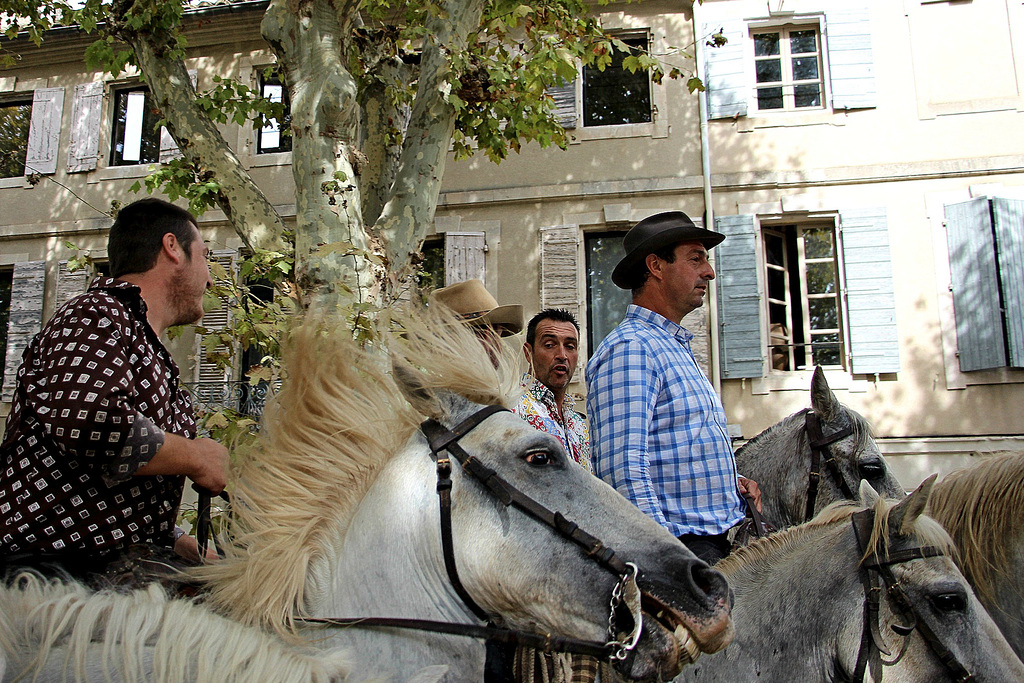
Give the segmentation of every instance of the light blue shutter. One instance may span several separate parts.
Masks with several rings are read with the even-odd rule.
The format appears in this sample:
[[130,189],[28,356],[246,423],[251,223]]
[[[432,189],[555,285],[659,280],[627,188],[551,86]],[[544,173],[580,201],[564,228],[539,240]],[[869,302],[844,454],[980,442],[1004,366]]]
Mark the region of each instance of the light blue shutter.
[[701,41],[705,41],[720,28],[727,39],[727,43],[720,47],[701,46],[705,56],[705,82],[708,107],[708,115],[710,119],[747,115],[749,91],[744,60],[744,43],[746,39],[746,24],[740,20],[728,22],[704,25]]
[[716,229],[728,238],[716,248],[716,262],[721,364],[723,379],[764,377],[764,358],[766,351],[762,346],[761,330],[764,326],[757,274],[757,241],[761,238],[753,215],[718,216],[715,221]]
[[870,12],[865,4],[848,3],[843,10],[831,10],[826,13],[827,42],[833,109],[843,109],[872,108],[877,106]]
[[1006,353],[998,291],[994,285],[997,281],[997,270],[989,200],[985,198],[976,198],[965,202],[945,206],[947,238],[960,370],[967,371],[1005,366]]
[[578,116],[576,102],[576,82],[574,80],[559,86],[548,87],[546,91],[554,100],[554,109],[555,117],[560,125],[567,129],[573,129],[577,127]]
[[15,263],[13,272],[5,365],[0,400],[7,401],[12,400],[16,384],[17,374],[25,350],[35,335],[41,330],[46,269],[45,261]]
[[64,93],[64,89],[59,87],[38,89],[34,91],[27,145],[25,168],[25,174],[54,174],[57,168],[57,154],[61,134]]
[[853,373],[860,374],[894,373],[899,371],[899,345],[896,325],[895,302],[886,211],[882,208],[866,208],[840,212],[843,254],[845,266],[847,316],[850,334],[849,344]]
[[993,207],[997,260],[1000,273],[1003,301],[1003,310],[1006,328],[1010,367],[1024,367],[1024,201],[996,198],[993,200]]
[[97,166],[98,150],[103,104],[103,84],[98,82],[75,85],[72,110],[70,140],[68,148],[67,173],[76,173],[94,170]]

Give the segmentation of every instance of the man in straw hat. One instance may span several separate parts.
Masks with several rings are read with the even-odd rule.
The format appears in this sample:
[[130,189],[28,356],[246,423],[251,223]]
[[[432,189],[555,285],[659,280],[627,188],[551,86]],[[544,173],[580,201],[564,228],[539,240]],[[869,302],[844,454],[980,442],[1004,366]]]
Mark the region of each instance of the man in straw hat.
[[679,325],[684,316],[700,307],[715,272],[708,260],[708,250],[723,242],[725,235],[697,227],[686,214],[676,211],[657,214],[638,222],[623,238],[625,255],[612,271],[614,285],[632,291],[632,304],[628,306],[623,320],[599,345],[586,368],[588,414],[591,421],[594,472],[685,543],[697,556],[712,564],[728,554],[730,547],[726,533],[746,516],[741,493],[746,492],[759,501],[758,485],[737,475],[724,409],[717,394],[695,360],[690,347],[692,333]]
[[497,302],[479,279],[471,279],[434,290],[428,297],[428,305],[443,305],[455,313],[458,319],[470,325],[487,350],[492,360],[496,365],[500,347],[499,338],[517,334],[523,329],[523,306],[518,304],[499,306]]

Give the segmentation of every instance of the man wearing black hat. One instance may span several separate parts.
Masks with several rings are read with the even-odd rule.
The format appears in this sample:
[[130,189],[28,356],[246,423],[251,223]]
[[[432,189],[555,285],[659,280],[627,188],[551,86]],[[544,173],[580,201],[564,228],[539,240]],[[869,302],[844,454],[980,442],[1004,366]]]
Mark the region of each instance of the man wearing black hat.
[[725,235],[697,227],[686,214],[676,211],[654,215],[639,222],[623,237],[625,255],[612,272],[612,280],[618,287],[632,290],[632,301],[622,322],[600,343],[587,366],[587,406],[591,424],[594,472],[685,543],[699,557],[713,564],[729,553],[728,530],[745,517],[741,490],[759,499],[758,485],[737,475],[724,409],[716,392],[696,362],[690,348],[691,333],[679,324],[684,316],[701,306],[715,272],[708,260],[708,250],[725,240]]

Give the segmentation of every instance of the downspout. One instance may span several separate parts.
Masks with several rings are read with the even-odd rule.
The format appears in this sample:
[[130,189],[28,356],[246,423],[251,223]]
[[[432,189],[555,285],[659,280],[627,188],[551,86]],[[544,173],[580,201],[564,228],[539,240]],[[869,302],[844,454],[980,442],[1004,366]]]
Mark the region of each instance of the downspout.
[[[710,157],[710,144],[708,134],[707,90],[698,91],[699,124],[705,227],[714,230],[714,212],[713,208]],[[709,289],[709,330],[710,334],[709,355],[711,380],[716,393],[721,394],[721,364],[719,344],[718,309],[717,286]],[[697,18],[699,2],[692,3],[691,19],[693,27],[695,64],[696,75],[704,78],[704,39],[700,32]],[[714,266],[714,257],[712,253],[712,263]]]

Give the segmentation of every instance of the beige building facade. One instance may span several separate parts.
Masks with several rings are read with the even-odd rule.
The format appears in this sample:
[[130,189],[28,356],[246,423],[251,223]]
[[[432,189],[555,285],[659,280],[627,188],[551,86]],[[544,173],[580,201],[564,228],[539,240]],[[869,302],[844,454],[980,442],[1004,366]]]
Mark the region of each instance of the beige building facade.
[[[686,73],[696,67],[707,88],[705,102],[686,89],[686,79],[613,78],[582,69],[576,82],[554,93],[574,140],[567,151],[526,148],[497,167],[481,157],[448,164],[433,231],[424,248],[438,255],[447,282],[480,276],[501,303],[522,303],[529,315],[547,306],[571,307],[585,329],[577,391],[581,393],[583,360],[621,316],[627,297],[609,282],[623,231],[638,220],[662,210],[680,210],[730,236],[715,253],[717,285],[707,305],[683,322],[698,336],[697,352],[720,391],[736,438],[747,438],[809,404],[810,372],[820,364],[840,400],[866,416],[908,487],[928,473],[967,464],[971,455],[1024,448],[1024,141],[1024,7],[1009,0],[958,2],[926,0],[707,0],[691,9],[683,3],[655,1],[602,8],[602,21],[630,45],[649,50]],[[0,180],[0,273],[11,290],[4,387],[9,391],[22,347],[55,306],[86,284],[61,265],[76,254],[67,241],[103,260],[110,202],[131,200],[130,186],[173,151],[166,140],[132,147],[134,132],[117,123],[139,99],[137,79],[110,80],[82,68],[83,41],[69,31],[0,75],[0,105],[31,104],[25,173]],[[216,75],[232,75],[267,89],[260,72],[274,59],[257,34],[261,3],[240,3],[233,12],[214,8],[190,37],[189,64],[201,89]],[[252,174],[284,216],[295,215],[289,152],[274,146],[273,132],[233,126],[223,129]],[[201,217],[203,235],[226,260],[242,246],[217,211]],[[196,341],[188,334],[170,344],[183,368],[195,368]],[[199,366],[191,377],[212,381]]]

